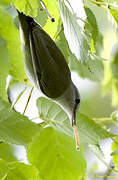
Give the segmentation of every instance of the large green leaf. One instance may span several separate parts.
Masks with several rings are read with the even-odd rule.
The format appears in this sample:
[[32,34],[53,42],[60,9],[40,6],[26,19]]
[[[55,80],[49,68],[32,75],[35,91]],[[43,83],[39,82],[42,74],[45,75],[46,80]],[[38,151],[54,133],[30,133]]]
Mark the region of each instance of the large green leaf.
[[1,95],[3,99],[6,100],[7,100],[6,85],[6,79],[9,73],[10,68],[9,57],[8,51],[6,47],[6,43],[1,37],[0,40],[0,97]]
[[12,109],[10,105],[4,101],[3,102],[0,98],[0,140],[3,141],[10,143],[21,145],[25,145],[31,141],[32,141],[33,135],[34,137],[39,130],[40,130],[39,126],[29,120],[24,116],[18,113],[13,110]]
[[6,161],[0,160],[0,176],[1,180],[41,180],[40,175],[39,177],[39,173],[37,169],[31,165],[27,165],[22,163],[17,162],[15,163],[7,163]]
[[84,179],[85,175],[85,171],[86,165],[81,148],[79,152],[78,153],[74,147],[74,140],[68,136],[61,132],[57,131],[51,127],[47,127],[42,130],[37,137],[35,137],[32,143],[28,146],[27,150],[28,158],[29,162],[36,166],[39,170],[42,178],[45,180],[55,180],[53,179],[60,180],[77,180]]
[[[66,114],[61,108],[61,107],[50,100],[48,100],[44,98],[39,98],[37,102],[40,118],[46,122],[47,122],[53,127],[57,130],[59,130],[65,133],[66,134],[74,137],[74,133],[73,133],[71,125],[69,124],[69,120]],[[113,137],[113,135],[105,130],[100,126],[97,124],[90,118],[83,114],[79,113],[77,115],[77,126],[80,138],[80,143],[93,144],[98,145],[100,141],[101,140],[106,138]]]
[[[26,77],[24,67],[23,57],[24,59],[23,52],[21,50],[21,45],[19,36],[19,32],[17,28],[15,26],[12,17],[8,14],[0,7],[0,33],[1,37],[5,39],[7,43],[7,47],[9,52],[10,58],[10,72],[14,77],[20,81],[24,81],[24,80]],[[7,51],[6,52],[7,54]]]
[[14,146],[3,142],[0,142],[0,159],[4,160],[8,162],[12,162],[17,160],[17,159],[15,155],[15,148],[13,147]]

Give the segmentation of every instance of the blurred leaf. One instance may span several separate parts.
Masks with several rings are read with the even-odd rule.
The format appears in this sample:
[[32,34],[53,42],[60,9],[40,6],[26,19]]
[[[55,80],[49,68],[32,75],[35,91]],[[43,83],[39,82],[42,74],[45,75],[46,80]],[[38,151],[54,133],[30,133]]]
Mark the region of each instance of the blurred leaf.
[[38,14],[35,19],[36,19],[36,20],[42,27],[47,23],[48,17],[46,13],[42,7],[40,7],[38,13]]
[[6,142],[14,144],[23,145],[25,145],[31,141],[32,141],[33,136],[35,136],[38,131],[39,133],[40,128],[39,126],[29,120],[24,116],[18,113],[13,110],[12,109],[10,105],[4,101],[0,99],[0,140]]
[[12,2],[19,11],[23,12],[28,15],[30,15],[36,17],[38,13],[38,10],[40,6],[40,1],[38,0],[12,0]]
[[10,58],[10,72],[14,77],[20,81],[24,81],[25,77],[26,79],[26,74],[25,74],[23,58],[24,58],[23,53],[21,50],[21,45],[19,37],[19,32],[14,25],[12,17],[8,14],[1,8],[0,9],[0,34],[7,42],[7,47],[9,52]]
[[59,9],[58,8],[58,4],[57,0],[50,0],[52,1],[47,0],[43,0],[43,2],[44,2],[47,9],[50,14],[55,20],[56,21],[52,23],[49,17],[48,16],[48,20],[45,26],[44,25],[44,30],[53,38],[56,32],[58,24],[58,22],[60,18]]
[[8,162],[16,161],[17,159],[14,154],[14,147],[11,145],[6,143],[0,142],[0,159],[4,160]]
[[95,52],[92,53],[97,53],[95,54],[100,55],[100,53],[103,47],[103,37],[101,33],[99,31],[95,15],[93,13],[90,8],[86,7],[85,6],[85,10],[87,17],[87,22],[89,22],[85,24],[85,32],[86,30],[88,34],[89,32],[90,40],[91,42],[93,38],[93,41]]
[[103,83],[104,89],[103,88],[104,92],[105,92],[109,90],[112,90],[112,105],[115,106],[118,104],[118,48],[117,43],[115,47],[114,46],[112,51],[115,51],[113,52],[112,53],[112,58],[111,56],[112,60],[110,62],[104,65],[105,66],[104,77]]
[[9,57],[8,51],[6,47],[6,43],[1,37],[0,39],[0,97],[1,95],[4,100],[5,100],[9,99],[7,98],[6,85],[6,79],[9,73],[10,68]]
[[35,167],[31,165],[27,165],[22,163],[17,162],[15,163],[9,163],[8,166],[9,171],[5,179],[6,180],[17,180],[15,179],[20,180],[41,180],[40,175],[39,177],[39,172]]
[[113,152],[112,154],[113,158],[113,163],[115,164],[115,168],[118,172],[118,135],[112,144],[112,148]]
[[[61,108],[60,106],[50,100],[48,100],[44,98],[39,98],[37,101],[37,106],[39,111],[39,115],[41,119],[48,123],[57,130],[60,131],[61,131],[70,136],[73,136],[74,138],[74,134],[71,125],[69,124],[69,120],[67,115],[66,114]],[[102,128],[91,119],[83,114],[79,113],[77,115],[77,125],[80,138],[80,143],[91,144],[99,144],[100,140],[111,137],[113,137],[113,135]]]
[[96,59],[88,61],[88,65],[82,63],[78,61],[76,57],[75,56],[71,54],[69,57],[69,63],[71,70],[76,71],[80,77],[85,78],[87,78],[93,81],[98,81],[102,80],[103,76],[103,66],[102,62],[98,59]]
[[84,179],[85,175],[86,164],[83,155],[81,148],[79,152],[77,152],[74,146],[74,140],[63,133],[58,131],[57,131],[51,127],[48,127],[43,129],[30,145],[28,146],[27,150],[29,162],[36,166],[39,170],[42,178],[45,180],[50,180],[54,179],[59,180],[72,180],[72,179],[76,180],[80,179]]
[[6,161],[4,161],[0,159],[0,179],[3,180],[4,180],[8,173],[8,168],[5,162]]
[[9,5],[11,1],[12,0],[0,0],[0,5]]
[[2,179],[0,180],[41,180],[39,174],[38,170],[34,167],[30,165],[22,164],[24,163],[15,162],[17,163],[8,163],[2,160],[0,160],[0,176]]
[[118,10],[113,9],[115,10],[111,9],[110,12],[114,18],[118,25]]

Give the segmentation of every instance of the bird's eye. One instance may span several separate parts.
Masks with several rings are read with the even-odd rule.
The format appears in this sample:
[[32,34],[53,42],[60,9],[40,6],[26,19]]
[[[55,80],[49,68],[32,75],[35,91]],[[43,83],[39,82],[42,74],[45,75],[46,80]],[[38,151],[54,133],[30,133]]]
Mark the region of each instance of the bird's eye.
[[77,105],[78,104],[80,103],[80,99],[76,99],[75,101]]

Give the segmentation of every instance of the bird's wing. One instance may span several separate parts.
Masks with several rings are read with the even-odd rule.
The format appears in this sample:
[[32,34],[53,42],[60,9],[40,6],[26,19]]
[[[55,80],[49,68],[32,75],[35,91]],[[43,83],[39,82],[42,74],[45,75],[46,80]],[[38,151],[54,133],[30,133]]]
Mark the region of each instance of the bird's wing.
[[31,25],[29,37],[30,41],[30,46],[35,74],[37,78],[37,80],[42,91],[45,95],[51,98],[56,98],[63,94],[64,92],[68,87],[70,83],[71,79],[70,71],[67,64],[65,59],[63,55],[52,39],[50,37],[36,22],[32,22]]

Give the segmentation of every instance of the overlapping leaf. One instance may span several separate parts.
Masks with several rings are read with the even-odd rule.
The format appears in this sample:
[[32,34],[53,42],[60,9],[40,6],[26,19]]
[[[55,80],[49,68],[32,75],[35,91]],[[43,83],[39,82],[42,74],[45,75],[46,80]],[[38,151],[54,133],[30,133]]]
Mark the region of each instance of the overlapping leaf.
[[[74,138],[74,133],[73,133],[71,125],[69,124],[69,120],[66,114],[58,105],[51,101],[44,98],[39,98],[37,104],[39,111],[40,118],[47,122],[53,127],[57,130],[61,131],[70,136],[73,136]],[[88,117],[80,113],[78,113],[77,116],[77,126],[80,137],[80,143],[95,144],[99,144],[100,140],[111,137],[113,137],[113,135],[102,128],[91,119]]]
[[[91,53],[93,53],[99,54],[99,53],[102,46],[102,37],[98,29],[94,14],[89,10],[91,9],[86,8],[86,12],[88,17],[88,23],[85,24],[85,29],[84,29],[80,26],[82,20],[69,8],[68,9],[69,4],[67,7],[66,3],[62,2],[62,0],[59,0],[60,9],[62,21],[63,21],[64,29],[65,36],[69,45],[69,47],[72,52],[71,54],[69,51],[69,57],[67,57],[70,64],[71,69],[77,72],[80,76],[84,78],[86,77],[92,80],[97,81],[101,80],[103,76],[103,68],[102,59]],[[92,23],[89,16],[91,15],[94,20]],[[95,52],[93,51],[92,46],[92,41],[94,45]],[[62,51],[63,53],[63,48]],[[88,25],[89,23],[89,27]],[[99,46],[99,50],[98,48]]]
[[25,13],[25,14],[35,16],[33,17],[37,16],[38,12],[38,8],[40,7],[40,1],[36,0],[27,0],[29,1],[25,0],[20,1],[22,0],[12,0],[12,2],[18,10]]
[[85,161],[83,157],[83,154],[81,148],[79,152],[77,152],[74,146],[74,140],[70,137],[61,132],[57,131],[51,127],[47,127],[42,130],[37,137],[35,137],[32,143],[28,146],[27,150],[29,162],[36,166],[39,170],[42,178],[45,180],[54,180],[52,179],[61,180],[70,180],[74,179],[75,180],[82,179],[84,180],[85,174],[86,165]]
[[40,129],[39,126],[32,122],[27,119],[27,118],[12,110],[10,105],[9,104],[5,102],[0,99],[0,140],[6,142],[21,145],[25,145],[31,141],[32,141],[33,136],[35,136],[37,132],[39,132]]
[[6,161],[0,160],[0,176],[1,180],[17,180],[15,179],[20,180],[41,180],[39,173],[37,169],[31,165],[26,165],[22,163],[17,162],[15,163],[7,163]]

